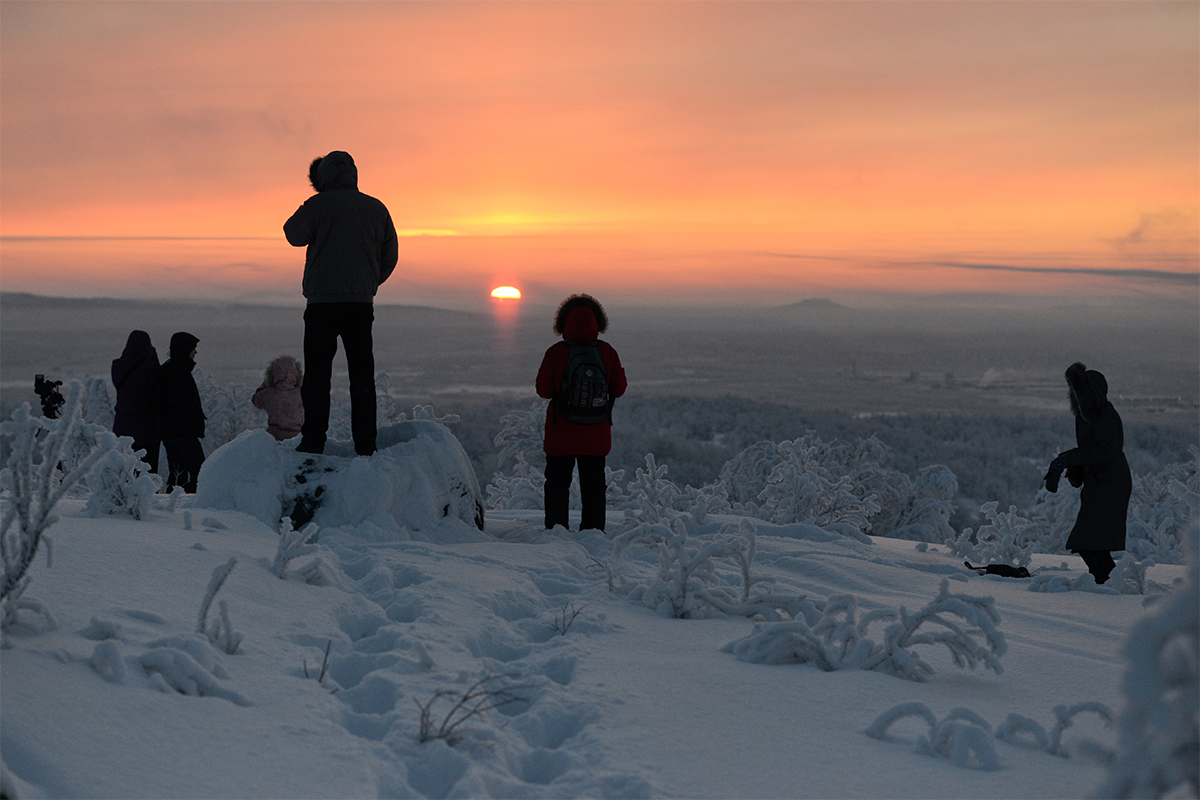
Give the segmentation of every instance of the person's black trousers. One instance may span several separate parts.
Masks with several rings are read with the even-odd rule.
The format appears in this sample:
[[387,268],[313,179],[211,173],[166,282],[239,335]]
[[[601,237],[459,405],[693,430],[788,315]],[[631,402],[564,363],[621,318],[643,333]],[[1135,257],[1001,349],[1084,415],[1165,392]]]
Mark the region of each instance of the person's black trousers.
[[192,494],[196,492],[198,475],[205,458],[202,446],[197,437],[187,437],[181,439],[167,440],[163,442],[167,456],[169,473],[165,491],[170,492],[174,486],[182,486],[186,493]]
[[305,415],[299,451],[322,453],[326,439],[330,414],[332,365],[340,337],[345,348],[348,370],[351,410],[351,427],[356,453],[368,456],[376,451],[376,396],[372,337],[373,305],[369,303],[317,303],[307,306],[304,316],[304,375],[301,392]]
[[1115,566],[1115,562],[1108,550],[1079,550],[1078,553],[1087,566],[1089,571],[1094,577],[1097,584],[1102,584],[1106,582]]
[[569,492],[574,467],[578,462],[582,508],[580,530],[593,529],[604,530],[606,522],[606,509],[605,456],[547,456],[545,474],[545,528],[550,529],[557,525],[569,528]]

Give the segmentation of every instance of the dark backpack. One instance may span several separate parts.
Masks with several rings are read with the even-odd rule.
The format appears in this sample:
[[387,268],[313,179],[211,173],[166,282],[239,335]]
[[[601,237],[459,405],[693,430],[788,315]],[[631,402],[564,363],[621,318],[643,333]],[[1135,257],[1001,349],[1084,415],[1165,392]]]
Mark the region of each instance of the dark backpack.
[[569,421],[585,424],[591,424],[609,420],[610,410],[610,400],[606,373],[597,342],[586,343],[568,342],[570,346],[567,369],[557,400],[557,412]]

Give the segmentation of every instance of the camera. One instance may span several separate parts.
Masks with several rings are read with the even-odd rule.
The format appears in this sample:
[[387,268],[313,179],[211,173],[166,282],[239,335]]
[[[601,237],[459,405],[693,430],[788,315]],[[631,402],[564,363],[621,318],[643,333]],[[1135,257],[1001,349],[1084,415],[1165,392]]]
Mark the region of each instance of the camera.
[[65,399],[57,388],[62,385],[62,381],[47,380],[43,374],[36,374],[34,384],[34,391],[40,398],[43,414],[48,419],[57,419],[62,407],[65,403]]

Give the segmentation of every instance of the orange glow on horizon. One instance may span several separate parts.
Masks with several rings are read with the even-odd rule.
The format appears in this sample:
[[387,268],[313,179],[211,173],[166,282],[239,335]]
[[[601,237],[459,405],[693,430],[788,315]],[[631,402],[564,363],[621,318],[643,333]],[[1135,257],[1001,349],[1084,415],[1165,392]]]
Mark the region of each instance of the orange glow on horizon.
[[[905,4],[786,3],[694,2],[668,3],[300,4],[283,16],[271,4],[129,4],[98,1],[84,4],[6,3],[0,37],[0,232],[3,290],[63,294],[298,298],[305,253],[282,240],[282,223],[313,193],[306,174],[313,156],[344,148],[358,163],[360,190],[386,203],[400,238],[400,266],[380,291],[381,302],[486,304],[493,286],[519,284],[527,306],[577,290],[580,276],[607,295],[671,302],[794,299],[845,292],[948,293],[1179,294],[1200,270],[1200,5],[1195,3]],[[321,51],[308,47],[313,30],[323,30]]]

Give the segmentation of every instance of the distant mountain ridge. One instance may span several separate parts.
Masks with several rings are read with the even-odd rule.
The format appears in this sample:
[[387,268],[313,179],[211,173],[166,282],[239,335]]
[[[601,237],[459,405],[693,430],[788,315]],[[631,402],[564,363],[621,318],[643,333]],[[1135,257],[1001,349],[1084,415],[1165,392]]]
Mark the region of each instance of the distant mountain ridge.
[[[0,305],[12,309],[45,307],[56,308],[71,307],[76,308],[83,307],[104,309],[115,308],[128,308],[134,305],[146,308],[158,307],[183,308],[233,308],[251,311],[291,312],[302,313],[304,306],[300,304],[292,305],[197,299],[142,299],[99,297],[93,298],[72,298],[49,296],[23,292],[0,291]],[[377,303],[375,307],[402,310],[409,312],[465,317],[480,316],[475,312],[450,310],[431,306]]]
[[783,310],[809,310],[832,311],[854,311],[849,307],[825,298],[809,298],[799,302],[783,306],[777,307]]

